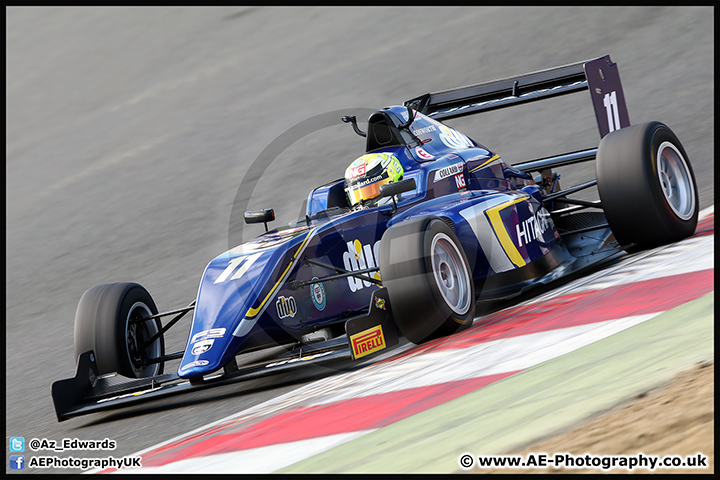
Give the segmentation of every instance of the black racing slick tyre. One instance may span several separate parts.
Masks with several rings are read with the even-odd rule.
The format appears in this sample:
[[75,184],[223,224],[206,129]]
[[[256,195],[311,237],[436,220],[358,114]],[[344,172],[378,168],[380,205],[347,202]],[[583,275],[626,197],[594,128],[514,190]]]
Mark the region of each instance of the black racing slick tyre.
[[152,298],[145,288],[135,283],[115,283],[93,287],[86,291],[80,299],[76,313],[74,331],[74,344],[76,357],[87,351],[92,350],[100,374],[116,372],[130,378],[150,377],[162,373],[163,362],[148,364],[143,361],[165,355],[164,340],[162,335],[146,346],[142,346],[160,331],[161,323],[159,318],[143,321],[141,319],[158,313],[157,308]]
[[609,225],[620,245],[631,252],[679,241],[693,234],[697,225],[699,206],[697,187],[692,168],[685,150],[672,130],[660,122],[650,122],[624,128],[610,133],[603,138],[598,147],[596,166],[597,189]]
[[400,223],[389,228],[382,237],[379,254],[379,265],[383,286],[387,288],[393,317],[400,332],[411,342],[418,344],[440,337],[453,334],[472,325],[475,309],[475,288],[470,267],[462,246],[451,228],[444,222],[436,218],[422,218]]

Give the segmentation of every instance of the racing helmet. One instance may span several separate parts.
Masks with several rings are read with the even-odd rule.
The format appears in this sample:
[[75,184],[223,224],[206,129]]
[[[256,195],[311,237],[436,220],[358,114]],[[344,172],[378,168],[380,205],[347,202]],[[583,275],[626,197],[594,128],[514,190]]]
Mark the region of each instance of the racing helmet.
[[345,172],[345,190],[350,206],[355,206],[370,199],[377,197],[380,193],[380,186],[402,180],[404,171],[400,161],[391,153],[370,153],[362,156],[352,162]]

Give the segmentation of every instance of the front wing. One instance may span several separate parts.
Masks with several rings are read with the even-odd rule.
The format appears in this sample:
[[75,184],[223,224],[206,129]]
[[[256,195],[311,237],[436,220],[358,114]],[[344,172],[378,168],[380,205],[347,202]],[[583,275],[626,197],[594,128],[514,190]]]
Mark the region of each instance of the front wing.
[[199,382],[191,382],[181,378],[174,372],[153,377],[133,379],[115,373],[99,375],[93,351],[85,352],[79,355],[75,377],[54,382],[52,386],[52,396],[58,421],[63,421],[73,417],[130,406],[153,400],[242,381],[314,366],[332,364],[335,369],[358,366],[399,343],[399,337],[394,322],[386,289],[382,288],[373,292],[367,316],[352,317],[345,323],[346,335],[320,343],[306,345],[286,356],[225,371],[205,378]]

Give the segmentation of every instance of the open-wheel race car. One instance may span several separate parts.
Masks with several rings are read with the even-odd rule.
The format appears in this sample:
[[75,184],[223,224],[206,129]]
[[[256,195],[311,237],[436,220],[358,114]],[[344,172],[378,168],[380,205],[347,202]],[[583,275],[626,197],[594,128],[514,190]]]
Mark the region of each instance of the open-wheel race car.
[[[366,142],[365,153],[348,167],[343,178],[317,187],[309,193],[305,220],[267,232],[267,223],[274,219],[273,209],[245,213],[246,223],[265,223],[265,233],[212,259],[202,274],[196,299],[186,307],[159,313],[151,295],[138,283],[117,283],[90,288],[81,298],[76,312],[74,338],[77,361],[75,377],[53,383],[52,394],[58,420],[300,367],[335,362],[364,362],[398,344],[402,337],[417,344],[464,330],[474,322],[477,301],[513,298],[532,287],[582,273],[624,253],[675,242],[693,234],[699,211],[697,188],[687,154],[671,129],[658,121],[631,126],[616,64],[605,57],[495,81],[427,94],[371,114],[364,133],[352,115],[343,118]],[[508,165],[494,152],[440,121],[585,90],[590,93],[601,137],[598,147]],[[557,169],[595,160],[596,179],[561,189]],[[163,335],[190,311],[194,313],[184,352],[166,353]],[[238,366],[237,355],[283,345],[287,347],[275,358]],[[596,186],[599,200],[579,200],[570,195]],[[177,372],[162,373],[165,362],[181,359]]]

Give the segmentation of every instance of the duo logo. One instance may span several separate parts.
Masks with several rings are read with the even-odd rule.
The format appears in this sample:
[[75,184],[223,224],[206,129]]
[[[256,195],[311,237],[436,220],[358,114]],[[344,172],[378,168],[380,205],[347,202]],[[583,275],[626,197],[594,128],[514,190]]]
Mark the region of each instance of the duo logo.
[[[355,240],[347,243],[347,251],[343,253],[343,261],[345,269],[353,272],[370,268],[376,268],[378,264],[380,241],[375,242],[372,248],[368,245],[363,245],[359,240]],[[351,291],[354,292],[365,287],[370,287],[373,283],[358,278],[348,276],[347,280]],[[372,272],[367,275],[380,281],[380,276],[379,272]]]
[[295,299],[291,296],[287,297],[279,296],[276,305],[278,315],[280,319],[288,317],[294,317],[297,312],[297,307]]

